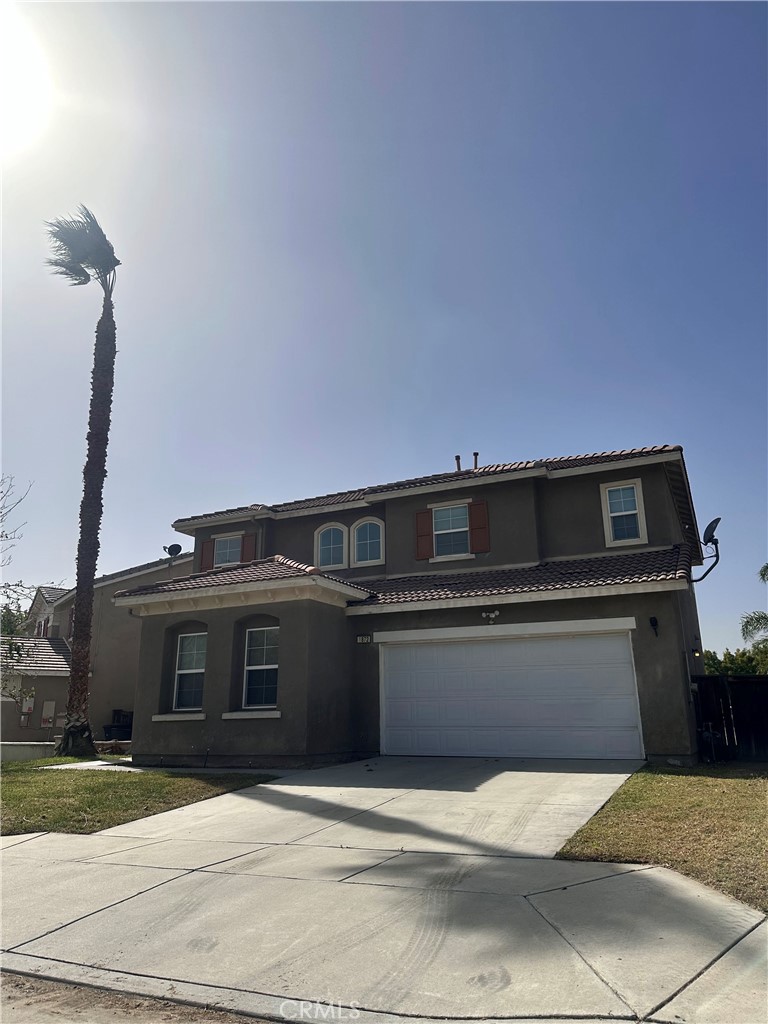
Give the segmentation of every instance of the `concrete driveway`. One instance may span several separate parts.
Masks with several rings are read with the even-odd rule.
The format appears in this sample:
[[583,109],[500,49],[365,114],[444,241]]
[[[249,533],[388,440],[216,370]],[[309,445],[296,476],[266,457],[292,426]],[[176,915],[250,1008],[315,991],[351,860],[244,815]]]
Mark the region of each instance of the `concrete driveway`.
[[40,835],[5,839],[3,861],[5,967],[51,977],[289,1019],[391,1019],[398,1016],[526,1019],[603,1018],[720,1024],[762,1024],[766,1019],[763,915],[665,869],[629,865],[568,863],[550,859],[567,837],[593,814],[637,766],[623,762],[516,761],[495,759],[379,758],[366,762],[288,775],[271,784],[241,791],[88,836]]

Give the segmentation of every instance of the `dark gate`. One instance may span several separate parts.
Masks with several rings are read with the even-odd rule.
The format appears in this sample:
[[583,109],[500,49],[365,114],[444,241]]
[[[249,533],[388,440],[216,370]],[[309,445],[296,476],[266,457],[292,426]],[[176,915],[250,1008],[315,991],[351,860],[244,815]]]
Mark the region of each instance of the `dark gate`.
[[693,697],[696,713],[700,758],[708,762],[733,760],[750,761],[768,761],[768,675],[754,676],[693,676],[691,680]]

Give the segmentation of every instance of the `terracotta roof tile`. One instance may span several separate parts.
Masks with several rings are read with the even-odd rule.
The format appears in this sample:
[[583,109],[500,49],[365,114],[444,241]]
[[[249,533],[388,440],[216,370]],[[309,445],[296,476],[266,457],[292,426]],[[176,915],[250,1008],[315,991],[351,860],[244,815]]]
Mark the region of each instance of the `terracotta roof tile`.
[[279,513],[337,506],[351,502],[368,500],[389,492],[462,480],[470,481],[537,468],[556,470],[584,467],[672,452],[682,452],[680,445],[661,445],[639,448],[489,465],[473,469],[455,470],[442,473],[402,480],[271,505],[257,504],[237,507],[204,514],[178,518],[177,523],[198,523],[241,514],[245,517],[249,514],[266,510]]
[[473,571],[457,573],[431,573],[406,577],[365,580],[365,585],[374,595],[364,601],[353,601],[353,605],[378,605],[501,595],[506,594],[553,591],[589,587],[615,586],[672,580],[690,580],[691,550],[689,545],[681,545],[661,551],[648,551],[544,563],[532,567]]
[[336,581],[354,587],[364,594],[370,593],[368,588],[322,573],[316,567],[293,560],[281,555],[274,556],[246,564],[221,567],[160,583],[152,584],[116,593],[115,597],[137,596],[153,594],[174,593],[204,588],[283,579],[300,578],[310,575]]
[[15,636],[11,638],[3,637],[3,652],[2,663],[3,671],[25,675],[44,675],[51,672],[70,671],[70,651],[65,639],[56,637],[39,637]]

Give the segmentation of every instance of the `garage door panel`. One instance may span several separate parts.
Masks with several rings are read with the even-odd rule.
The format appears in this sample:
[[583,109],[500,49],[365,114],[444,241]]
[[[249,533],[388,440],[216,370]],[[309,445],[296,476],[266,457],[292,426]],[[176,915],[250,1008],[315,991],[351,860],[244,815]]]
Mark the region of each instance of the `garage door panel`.
[[595,728],[595,721],[604,726],[634,729],[636,722],[636,705],[632,698],[612,698],[608,700],[578,699],[539,700],[535,702],[522,698],[511,697],[507,698],[498,697],[494,700],[481,701],[461,700],[441,701],[437,707],[430,701],[394,701],[390,703],[388,720],[390,727],[415,727],[458,728],[465,726],[497,727],[501,721],[513,728],[532,728],[541,727],[562,728],[564,720],[571,727]]
[[463,641],[398,645],[384,648],[382,749],[389,754],[422,754],[561,757],[642,757],[635,679],[627,634],[514,640]]

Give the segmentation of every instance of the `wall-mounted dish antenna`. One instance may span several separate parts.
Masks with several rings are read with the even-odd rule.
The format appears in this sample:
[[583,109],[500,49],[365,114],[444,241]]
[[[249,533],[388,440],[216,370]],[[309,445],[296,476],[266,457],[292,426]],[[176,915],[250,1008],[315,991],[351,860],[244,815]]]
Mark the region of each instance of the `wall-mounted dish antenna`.
[[175,558],[181,553],[182,549],[181,544],[175,543],[168,546],[164,546],[163,549],[169,557],[171,561]]
[[715,536],[715,532],[722,518],[718,517],[709,523],[705,530],[702,538],[702,542],[706,547],[717,543]]
[[705,558],[713,558],[714,560],[701,577],[697,579],[692,579],[692,582],[697,583],[705,579],[706,577],[719,562],[719,542],[715,535],[718,526],[721,521],[721,517],[717,517],[709,523],[705,529],[702,539],[703,546],[709,548],[714,548],[714,553],[705,556]]

